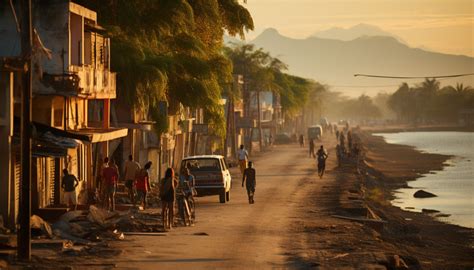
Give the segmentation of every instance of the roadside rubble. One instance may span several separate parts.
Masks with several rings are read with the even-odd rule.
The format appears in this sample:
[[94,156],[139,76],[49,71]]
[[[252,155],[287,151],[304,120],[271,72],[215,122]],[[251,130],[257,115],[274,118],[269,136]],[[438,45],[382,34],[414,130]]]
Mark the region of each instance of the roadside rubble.
[[[154,210],[140,211],[138,207],[133,207],[126,211],[117,211],[111,212],[91,204],[88,210],[82,210],[70,211],[64,214],[51,224],[36,215],[31,216],[32,247],[36,249],[46,249],[55,252],[64,256],[113,257],[121,254],[123,250],[118,250],[109,246],[109,241],[121,241],[126,239],[127,235],[142,235],[165,236],[168,234],[163,233],[160,213]],[[13,234],[0,223],[0,249],[7,250],[14,250],[17,246],[16,234]]]

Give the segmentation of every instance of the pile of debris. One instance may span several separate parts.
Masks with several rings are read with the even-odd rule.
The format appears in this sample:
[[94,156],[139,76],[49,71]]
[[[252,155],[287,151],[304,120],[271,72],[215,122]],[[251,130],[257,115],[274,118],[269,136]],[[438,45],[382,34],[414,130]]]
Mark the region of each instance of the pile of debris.
[[[32,248],[46,248],[59,251],[67,255],[99,255],[103,257],[104,253],[111,256],[118,255],[121,251],[112,249],[108,247],[108,240],[124,240],[127,233],[151,233],[162,232],[162,224],[161,217],[158,213],[154,213],[150,211],[141,211],[136,207],[132,207],[128,211],[120,212],[116,211],[112,212],[91,205],[87,211],[80,210],[67,212],[51,224],[36,215],[31,216]],[[0,248],[12,249],[16,248],[16,235],[10,234],[0,223]]]

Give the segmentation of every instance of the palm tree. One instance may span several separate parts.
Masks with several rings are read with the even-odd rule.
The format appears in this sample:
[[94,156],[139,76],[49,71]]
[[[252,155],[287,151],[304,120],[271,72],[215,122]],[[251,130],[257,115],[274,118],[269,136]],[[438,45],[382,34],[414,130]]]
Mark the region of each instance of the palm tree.
[[422,84],[421,82],[420,88],[428,92],[433,93],[439,90],[440,84],[441,83],[434,78],[432,79],[426,78],[424,82]]
[[472,87],[468,86],[464,86],[463,83],[457,83],[455,88],[454,86],[454,90],[455,89],[457,93],[462,94],[473,89]]

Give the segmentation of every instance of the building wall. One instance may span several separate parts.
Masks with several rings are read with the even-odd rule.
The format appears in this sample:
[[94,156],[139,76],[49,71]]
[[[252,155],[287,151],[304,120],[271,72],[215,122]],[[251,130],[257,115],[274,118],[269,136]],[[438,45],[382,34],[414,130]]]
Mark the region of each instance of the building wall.
[[[33,1],[32,14],[34,27],[37,31],[45,47],[52,50],[52,59],[50,60],[45,57],[41,60],[42,71],[59,74],[66,70],[68,64],[68,60],[62,57],[68,54],[68,17],[69,1],[63,0],[53,0],[43,1],[37,0]],[[8,1],[2,1],[0,4],[0,56],[19,56],[21,49],[20,35],[16,28],[16,23]],[[19,18],[19,1],[13,1],[16,13]]]

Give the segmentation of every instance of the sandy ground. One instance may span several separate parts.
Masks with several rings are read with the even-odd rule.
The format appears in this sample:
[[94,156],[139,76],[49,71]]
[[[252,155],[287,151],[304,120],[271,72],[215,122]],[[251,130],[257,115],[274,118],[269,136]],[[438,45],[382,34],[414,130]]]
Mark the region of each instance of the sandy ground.
[[[295,144],[276,146],[271,151],[253,158],[257,172],[257,188],[254,206],[248,204],[245,189],[240,186],[241,176],[236,168],[232,168],[233,184],[230,203],[219,204],[217,196],[197,198],[197,219],[195,227],[178,227],[164,236],[126,236],[126,240],[110,242],[107,251],[94,257],[55,256],[51,251],[35,254],[49,259],[42,262],[51,265],[71,266],[77,269],[105,269],[113,267],[120,269],[176,269],[185,267],[191,269],[401,269],[394,267],[396,257],[402,258],[410,269],[472,269],[474,265],[472,242],[473,230],[442,223],[424,214],[405,212],[386,203],[393,189],[406,184],[405,180],[414,179],[419,174],[442,166],[447,156],[421,154],[409,147],[388,145],[379,137],[365,135],[361,137],[366,145],[367,163],[359,170],[350,162],[338,168],[334,148],[336,143],[334,136],[325,136],[322,143],[330,150],[326,175],[320,180],[316,175],[315,160],[308,157],[307,148],[301,148]],[[368,207],[387,224],[382,227],[337,218],[333,215],[351,216]],[[411,157],[410,163],[403,159],[407,156]],[[160,209],[151,209],[157,213]]]

